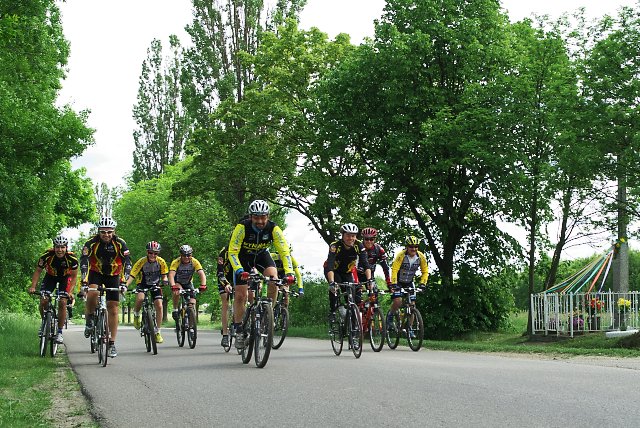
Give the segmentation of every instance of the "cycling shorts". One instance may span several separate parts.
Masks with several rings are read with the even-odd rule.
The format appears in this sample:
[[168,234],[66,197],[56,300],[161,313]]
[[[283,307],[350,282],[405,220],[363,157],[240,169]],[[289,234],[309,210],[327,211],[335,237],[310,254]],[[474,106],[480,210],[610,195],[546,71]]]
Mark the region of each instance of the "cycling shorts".
[[[106,275],[93,271],[89,271],[88,280],[89,286],[94,284],[99,286],[101,285],[107,288],[118,288],[120,284],[120,275]],[[115,291],[107,290],[105,293],[107,301],[119,301],[120,295],[119,291]]]
[[[245,272],[249,272],[255,267],[260,273],[264,273],[265,270],[269,267],[276,267],[275,263],[270,255],[269,251],[263,251],[257,254],[241,254],[239,258],[242,267]],[[237,277],[235,279],[235,285],[246,285],[248,281],[244,281]]]
[[162,288],[159,287],[152,289],[150,289],[153,285],[149,285],[143,286],[142,284],[138,284],[135,291],[137,293],[143,292],[145,289],[149,289],[149,293],[151,294],[153,300],[159,300],[163,298]]
[[65,276],[59,277],[45,274],[41,286],[40,290],[43,291],[45,290],[49,292],[53,293],[57,285],[58,291],[57,295],[66,298],[72,290],[73,286],[71,282],[71,276]]

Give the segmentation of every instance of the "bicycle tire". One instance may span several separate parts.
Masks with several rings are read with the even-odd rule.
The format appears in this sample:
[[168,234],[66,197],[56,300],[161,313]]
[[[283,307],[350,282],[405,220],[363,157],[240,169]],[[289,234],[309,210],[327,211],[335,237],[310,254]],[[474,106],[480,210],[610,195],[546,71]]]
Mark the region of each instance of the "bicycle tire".
[[40,356],[45,358],[47,351],[49,338],[49,334],[51,322],[51,315],[47,312],[44,317],[42,328],[42,335],[40,338]]
[[143,313],[142,318],[143,316],[142,333],[143,337],[144,337],[146,352],[151,352],[151,340],[149,320],[148,313],[146,309],[143,309]]
[[177,341],[179,347],[183,347],[185,342],[185,337],[183,327],[183,317],[179,316],[177,321],[176,319],[175,324],[175,329]]
[[351,304],[348,314],[349,319],[347,323],[349,327],[349,343],[355,358],[360,358],[362,353],[363,343],[363,334],[361,321],[359,315],[359,309],[355,306]]
[[261,302],[259,312],[260,317],[256,317],[255,322],[254,333],[254,358],[256,367],[263,368],[267,363],[273,344],[273,330],[274,326],[273,321],[273,309],[270,303],[266,302]]
[[[406,320],[407,326],[407,338],[408,344],[411,350],[415,352],[419,351],[421,347],[423,341],[424,333],[424,329],[423,320],[421,314],[417,308],[412,308],[411,312],[411,316],[408,316]],[[416,337],[411,338],[411,332],[415,333]]]
[[110,338],[109,323],[108,311],[106,309],[102,309],[102,332],[100,340],[104,350],[102,365],[104,367],[106,367],[108,360],[108,350]]
[[233,338],[234,338],[233,331],[233,312],[231,308],[233,302],[229,302],[227,329],[228,341],[228,346],[223,346],[223,348],[225,352],[229,352],[232,346]]
[[195,311],[191,308],[187,308],[186,316],[187,320],[187,331],[186,333],[188,341],[189,347],[190,349],[194,349],[196,345],[197,339],[197,324],[195,315]]
[[155,313],[152,309],[148,315],[150,322],[150,340],[151,344],[152,352],[153,355],[157,355],[157,347],[156,332],[157,328],[156,319],[156,315]]
[[273,311],[274,326],[273,331],[273,343],[272,345],[273,349],[279,349],[282,345],[287,335],[288,329],[289,314],[288,309],[279,303],[277,303]]
[[368,333],[369,331],[370,346],[374,352],[380,352],[384,346],[385,338],[386,327],[385,318],[379,308],[375,308],[369,320]]
[[[90,316],[92,320],[92,324],[93,326],[91,330],[89,338],[90,338],[91,348],[92,346],[93,352],[91,353],[97,352],[99,348],[98,343],[97,329],[97,325],[98,319],[96,314],[95,314],[90,315]],[[101,358],[99,358],[99,362],[101,362]]]
[[[386,329],[386,333],[387,343],[390,349],[396,349],[399,343],[401,334],[400,315],[399,316],[400,311],[396,311],[393,317],[393,324],[391,325],[387,324]],[[388,318],[388,312],[387,314],[387,320]]]
[[247,364],[251,359],[254,344],[253,341],[253,335],[254,317],[255,319],[254,313],[255,307],[252,306],[249,310],[248,308],[243,321],[243,330],[244,342],[245,346],[242,348],[241,352],[242,360],[243,364]]
[[56,339],[58,322],[55,312],[53,312],[51,320],[51,324],[49,333],[50,335],[49,345],[50,349],[50,356],[53,358],[57,354],[58,344]]
[[329,320],[329,332],[332,348],[336,356],[340,356],[343,346],[343,330],[340,315],[336,310],[334,321]]

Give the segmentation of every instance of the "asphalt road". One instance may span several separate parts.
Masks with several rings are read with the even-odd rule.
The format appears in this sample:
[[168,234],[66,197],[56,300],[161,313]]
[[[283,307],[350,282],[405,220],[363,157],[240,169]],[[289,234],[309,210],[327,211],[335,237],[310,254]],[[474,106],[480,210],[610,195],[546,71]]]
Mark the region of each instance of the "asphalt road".
[[423,349],[416,353],[401,347],[393,351],[385,347],[380,353],[373,353],[366,342],[362,357],[356,360],[346,348],[340,357],[334,356],[329,341],[287,338],[282,348],[273,351],[266,367],[258,370],[252,362],[244,366],[233,348],[228,354],[220,346],[220,334],[209,331],[200,332],[196,349],[179,348],[172,330],[163,329],[164,342],[155,356],[145,351],[142,337],[130,327],[120,327],[117,344],[119,355],[104,368],[98,365],[97,354],[92,354],[79,326],[70,326],[65,333],[65,344],[71,364],[92,404],[94,414],[104,427],[212,426],[357,427],[385,426],[466,427],[640,427],[638,393],[640,378],[640,359],[583,358],[557,359],[542,357],[446,352]]

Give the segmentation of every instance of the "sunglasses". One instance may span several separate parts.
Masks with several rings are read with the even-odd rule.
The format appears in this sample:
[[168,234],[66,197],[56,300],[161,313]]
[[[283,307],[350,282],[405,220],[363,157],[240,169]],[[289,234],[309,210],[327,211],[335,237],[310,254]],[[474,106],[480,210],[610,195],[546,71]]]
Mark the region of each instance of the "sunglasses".
[[193,256],[190,254],[188,255],[181,255],[181,257],[191,258]]
[[148,251],[147,254],[150,255],[157,255],[160,253],[152,251]]
[[364,241],[373,241],[376,239],[374,238],[364,238]]
[[56,245],[55,248],[58,249],[62,249],[67,247],[64,245]]
[[110,235],[114,233],[114,231],[112,230],[107,231],[105,230],[100,230],[99,233],[105,235]]
[[412,248],[416,249],[420,247],[416,245],[410,245],[406,247],[411,248]]

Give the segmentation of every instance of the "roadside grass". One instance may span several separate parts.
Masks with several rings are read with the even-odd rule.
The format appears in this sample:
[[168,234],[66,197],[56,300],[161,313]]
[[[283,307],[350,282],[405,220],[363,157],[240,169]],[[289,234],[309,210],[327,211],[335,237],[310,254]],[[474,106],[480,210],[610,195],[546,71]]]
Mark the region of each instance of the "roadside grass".
[[[55,358],[47,357],[43,358],[38,355],[38,338],[39,318],[25,315],[0,312],[0,386],[0,426],[23,427],[52,427],[69,426],[62,423],[75,414],[83,416],[72,425],[79,427],[97,427],[89,414],[86,403],[80,392],[77,379],[70,369],[66,356],[61,350]],[[72,400],[69,396],[73,393],[77,394]]]

